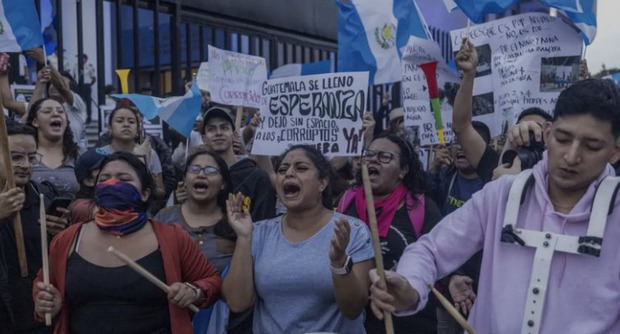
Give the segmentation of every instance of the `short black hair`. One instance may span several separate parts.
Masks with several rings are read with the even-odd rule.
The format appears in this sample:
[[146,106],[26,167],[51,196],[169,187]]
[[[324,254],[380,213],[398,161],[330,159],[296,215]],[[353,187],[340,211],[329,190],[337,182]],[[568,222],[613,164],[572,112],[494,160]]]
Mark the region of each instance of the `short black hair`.
[[27,135],[32,136],[35,140],[36,143],[37,141],[36,129],[32,127],[29,125],[25,125],[12,120],[6,119],[5,117],[6,121],[7,133],[8,136],[17,135]]
[[545,119],[546,121],[550,122],[553,120],[552,116],[540,108],[536,107],[531,107],[522,111],[519,115],[517,121],[518,124],[524,117],[532,115],[536,115],[541,117]]
[[586,79],[575,83],[561,92],[556,103],[554,111],[554,121],[559,118],[567,116],[588,114],[600,120],[611,122],[612,133],[616,138],[620,136],[620,93],[614,82],[610,80],[600,79]]
[[487,125],[484,123],[480,121],[474,121],[476,120],[472,121],[472,125],[474,128],[487,144],[489,144],[491,137],[490,131]]
[[[414,202],[413,204],[417,206],[420,203],[416,195],[428,193],[430,186],[418,155],[411,143],[398,136],[391,133],[383,133],[373,139],[371,143],[379,139],[385,139],[398,146],[401,152],[400,159],[400,168],[408,167],[408,172],[403,178],[402,182],[412,196]],[[357,178],[361,181],[361,170]]]

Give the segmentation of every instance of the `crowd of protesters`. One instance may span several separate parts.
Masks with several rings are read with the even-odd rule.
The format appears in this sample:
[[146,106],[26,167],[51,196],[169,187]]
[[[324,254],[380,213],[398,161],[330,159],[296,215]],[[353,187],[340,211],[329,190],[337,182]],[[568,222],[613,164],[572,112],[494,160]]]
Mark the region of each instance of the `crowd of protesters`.
[[[535,230],[584,236],[595,191],[604,177],[616,175],[612,167],[620,158],[620,92],[611,82],[594,79],[581,80],[560,93],[553,116],[536,107],[522,111],[516,125],[506,131],[504,148],[493,148],[490,129],[482,122],[473,121],[472,99],[477,55],[472,43],[465,42],[455,59],[464,77],[453,99],[454,142],[434,148],[427,172],[404,126],[402,108],[380,111],[390,120],[386,126],[376,123],[371,112],[363,114],[364,148],[361,158],[326,157],[310,145],[294,145],[279,157],[252,156],[251,145],[261,118],[253,111],[245,115],[241,130],[235,127],[233,107],[212,104],[209,93],[203,90],[203,106],[190,137],[167,142],[144,131],[142,112],[126,99],[105,101],[115,106],[108,119],[109,130],[94,147],[88,147],[84,130],[90,115],[72,76],[49,65],[41,67],[31,102],[22,104],[9,97],[6,71],[0,71],[0,96],[9,113],[5,113],[11,166],[0,165],[0,333],[344,333],[385,333],[384,312],[394,312],[394,333],[462,334],[463,329],[429,291],[428,285],[437,287],[480,333],[513,333],[520,332],[534,252],[502,242],[506,200],[516,174],[533,168],[533,188],[523,196],[521,224]],[[585,259],[577,255],[557,255],[553,264],[540,333],[620,333],[620,262],[620,227],[608,223],[599,258]],[[376,274],[370,220],[359,166],[367,165],[386,277],[383,282]],[[165,293],[106,251],[112,245],[170,287]],[[49,236],[49,283],[43,281],[39,206],[43,197]],[[29,272],[20,273],[13,220],[20,213]],[[547,149],[532,163],[517,152],[542,146]],[[611,204],[609,222],[618,221],[620,198]],[[12,170],[15,188],[6,186],[8,170]],[[43,324],[46,314],[54,320],[51,328]],[[192,305],[202,309],[195,314],[187,309]],[[32,51],[30,55],[39,60],[40,51]]]

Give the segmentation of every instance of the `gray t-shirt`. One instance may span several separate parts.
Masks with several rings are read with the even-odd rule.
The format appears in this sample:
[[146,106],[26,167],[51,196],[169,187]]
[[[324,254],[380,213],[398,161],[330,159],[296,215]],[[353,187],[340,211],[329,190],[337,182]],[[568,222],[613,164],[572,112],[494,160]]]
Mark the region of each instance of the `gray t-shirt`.
[[73,159],[68,159],[59,167],[53,169],[47,166],[42,162],[33,167],[31,179],[36,182],[39,183],[46,181],[50,182],[58,192],[61,197],[65,197],[74,198],[80,187],[75,174],[74,169],[75,163]]
[[182,214],[180,205],[176,205],[161,210],[153,219],[153,220],[169,224],[177,224],[190,234],[190,235],[197,243],[199,248],[211,264],[213,264],[220,273],[228,266],[231,260],[235,245],[234,241],[229,240],[219,237],[214,234],[213,227],[197,228],[190,227],[185,220]]
[[[162,174],[162,168],[161,163],[157,154],[152,148],[149,160],[147,164],[147,167],[152,174]],[[97,148],[96,149],[97,152],[105,156],[109,155],[115,152],[111,145],[105,145],[105,146]]]
[[[332,220],[313,236],[301,242],[291,242],[284,237],[281,230],[282,216],[258,222],[254,226],[252,237],[252,253],[254,265],[254,276],[257,299],[254,309],[253,332],[274,334],[281,333],[292,334],[324,331],[345,334],[365,334],[363,313],[355,320],[348,319],[340,311],[336,302],[330,266],[329,251],[336,221],[343,214],[335,213]],[[345,252],[357,263],[373,258],[374,254],[369,230],[363,222],[353,217],[345,216],[351,225],[350,241]]]

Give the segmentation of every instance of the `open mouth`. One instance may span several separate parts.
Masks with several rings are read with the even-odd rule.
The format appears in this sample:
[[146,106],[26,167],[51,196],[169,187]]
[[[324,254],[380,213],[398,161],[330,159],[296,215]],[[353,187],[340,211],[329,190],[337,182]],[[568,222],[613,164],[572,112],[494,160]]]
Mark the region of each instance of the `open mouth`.
[[50,128],[54,130],[61,130],[62,128],[63,122],[59,120],[52,120],[50,124]]
[[294,198],[299,195],[300,191],[300,186],[296,184],[292,183],[288,183],[283,185],[283,189],[284,197],[287,198]]
[[193,186],[194,191],[198,193],[202,193],[207,191],[208,189],[208,184],[204,182],[196,182]]
[[378,168],[374,166],[368,166],[368,169],[369,177],[376,177],[380,175]]

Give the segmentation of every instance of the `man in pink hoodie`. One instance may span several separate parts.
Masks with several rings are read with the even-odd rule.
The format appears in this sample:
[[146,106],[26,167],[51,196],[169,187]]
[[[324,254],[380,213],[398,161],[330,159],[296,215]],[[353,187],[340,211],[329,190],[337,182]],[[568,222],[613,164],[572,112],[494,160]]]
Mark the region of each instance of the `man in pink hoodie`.
[[[400,259],[396,272],[386,272],[386,284],[378,279],[372,270],[371,305],[375,314],[382,319],[382,311],[396,312],[396,316],[412,314],[423,308],[428,299],[429,285],[453,271],[479,250],[484,249],[478,293],[468,321],[479,334],[515,333],[538,334],[593,334],[620,333],[620,195],[613,200],[600,246],[600,253],[596,255],[562,251],[558,243],[549,259],[548,283],[532,289],[537,279],[532,275],[538,248],[519,244],[526,236],[512,233],[514,243],[502,242],[503,226],[509,192],[516,177],[511,175],[489,183],[461,208],[446,217],[429,233],[407,248]],[[516,224],[517,229],[534,231],[553,240],[574,236],[586,236],[595,193],[604,178],[616,175],[608,161],[616,161],[620,154],[620,93],[610,81],[589,79],[578,82],[561,93],[555,106],[553,123],[545,125],[544,136],[547,147],[544,157],[533,169],[533,183],[526,188]],[[536,301],[545,305],[534,312]]]

